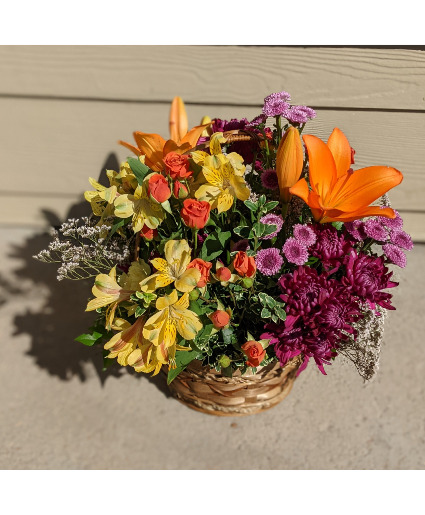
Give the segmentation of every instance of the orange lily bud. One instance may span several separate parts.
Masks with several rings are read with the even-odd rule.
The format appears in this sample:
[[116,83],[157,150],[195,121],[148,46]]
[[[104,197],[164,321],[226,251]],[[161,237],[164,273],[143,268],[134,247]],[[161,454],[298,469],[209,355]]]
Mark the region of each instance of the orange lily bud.
[[303,152],[301,140],[298,129],[294,127],[290,127],[286,132],[279,145],[276,160],[276,169],[280,193],[280,198],[283,203],[286,204],[290,201],[291,195],[288,189],[296,184],[300,177],[303,167]]
[[188,131],[188,121],[184,103],[181,97],[174,97],[171,105],[169,121],[170,139],[178,143],[184,138]]

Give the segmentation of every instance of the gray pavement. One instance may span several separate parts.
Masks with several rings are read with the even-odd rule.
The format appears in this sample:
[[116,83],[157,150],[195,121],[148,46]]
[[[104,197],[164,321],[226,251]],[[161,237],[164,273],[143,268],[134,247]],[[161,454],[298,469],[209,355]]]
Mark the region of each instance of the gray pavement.
[[55,266],[36,262],[30,257],[46,246],[50,238],[33,229],[0,228],[0,327],[2,336],[0,362],[0,469],[425,469],[425,351],[422,325],[425,311],[424,290],[425,245],[417,245],[408,256],[408,267],[397,274],[401,283],[394,293],[394,303],[398,309],[388,317],[379,375],[373,382],[365,386],[352,365],[340,359],[328,368],[326,378],[311,365],[302,373],[289,396],[278,406],[259,415],[237,418],[213,417],[190,410],[170,397],[162,379],[139,375],[118,367],[102,373],[100,351],[74,342],[73,338],[88,327],[92,316],[83,312],[90,289],[82,283],[56,282]]

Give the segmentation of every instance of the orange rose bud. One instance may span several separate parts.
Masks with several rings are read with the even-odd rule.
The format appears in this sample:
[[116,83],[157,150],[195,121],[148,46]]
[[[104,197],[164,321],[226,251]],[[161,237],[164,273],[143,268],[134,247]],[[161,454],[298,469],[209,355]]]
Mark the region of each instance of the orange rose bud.
[[153,229],[149,228],[146,224],[142,227],[140,234],[143,237],[148,240],[152,240],[154,238],[158,235],[158,233],[157,229]]
[[296,184],[300,177],[303,167],[303,151],[301,139],[298,129],[291,126],[286,132],[279,145],[276,157],[276,171],[277,175],[281,201],[286,204],[290,201],[291,195],[288,189]]
[[173,179],[181,179],[186,178],[192,175],[193,173],[189,168],[189,157],[186,155],[177,154],[176,152],[170,152],[164,157],[163,161],[165,165],[166,171],[171,177]]
[[256,266],[254,257],[250,257],[243,251],[239,251],[236,255],[233,262],[233,266],[236,272],[242,277],[253,277],[256,272]]
[[230,319],[230,315],[225,311],[221,310],[218,310],[208,316],[216,329],[221,329],[224,327],[229,323]]
[[187,265],[187,269],[194,268],[198,269],[201,273],[201,277],[196,286],[200,288],[205,286],[209,280],[210,274],[210,270],[212,266],[212,263],[206,262],[200,258],[196,258]]
[[198,229],[202,229],[206,224],[209,218],[210,211],[211,207],[209,203],[205,201],[200,201],[193,199],[186,199],[183,203],[183,207],[180,213],[184,223],[189,227]]
[[242,345],[241,348],[248,359],[246,365],[252,367],[256,367],[260,365],[264,358],[266,354],[266,350],[264,350],[260,343],[255,341],[251,340]]
[[182,183],[180,181],[176,180],[174,183],[173,188],[173,192],[175,197],[180,199],[185,198],[186,198],[188,194],[188,190],[186,186]]
[[162,203],[169,199],[171,195],[171,191],[169,187],[168,182],[165,177],[159,174],[155,174],[149,179],[148,186],[148,192],[157,202]]
[[222,267],[217,270],[215,275],[219,281],[228,281],[231,277],[231,271],[226,267]]

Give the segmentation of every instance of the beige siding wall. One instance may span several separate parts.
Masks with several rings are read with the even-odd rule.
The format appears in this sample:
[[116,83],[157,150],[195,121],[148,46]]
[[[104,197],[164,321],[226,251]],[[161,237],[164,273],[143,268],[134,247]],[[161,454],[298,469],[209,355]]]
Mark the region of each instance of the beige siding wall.
[[425,241],[425,52],[417,50],[327,48],[250,47],[0,47],[0,143],[1,155],[0,224],[44,227],[56,216],[63,219],[82,198],[82,192],[88,188],[87,176],[98,177],[102,169],[127,157],[128,151],[115,142],[119,139],[131,140],[132,130],[156,132],[166,135],[169,103],[174,95],[181,95],[186,101],[190,124],[196,125],[204,114],[225,118],[257,115],[265,94],[284,89],[291,93],[294,102],[310,105],[318,110],[318,117],[308,125],[308,131],[326,139],[335,125],[345,132],[356,151],[356,166],[391,165],[401,170],[405,177],[403,183],[391,193],[392,204],[403,213],[407,229],[417,241]]

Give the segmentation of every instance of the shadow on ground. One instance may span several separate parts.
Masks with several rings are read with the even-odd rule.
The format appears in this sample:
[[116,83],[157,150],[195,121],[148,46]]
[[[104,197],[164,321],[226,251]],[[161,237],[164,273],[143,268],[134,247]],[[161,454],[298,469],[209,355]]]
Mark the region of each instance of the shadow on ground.
[[[95,319],[95,314],[84,312],[88,300],[91,295],[92,279],[80,281],[63,280],[57,281],[57,265],[37,261],[32,257],[48,246],[52,238],[45,233],[36,233],[21,244],[13,246],[7,258],[21,262],[24,264],[9,276],[0,275],[0,306],[18,297],[23,298],[28,288],[39,292],[46,300],[42,306],[32,307],[14,317],[14,336],[23,334],[31,336],[31,344],[27,354],[33,357],[37,366],[64,381],[76,376],[83,382],[87,380],[87,365],[91,363],[102,386],[109,376],[119,377],[128,372],[138,379],[146,377],[165,395],[169,396],[165,378],[162,374],[152,378],[143,374],[139,374],[129,367],[120,367],[117,363],[103,371],[102,349],[98,347],[87,347],[73,339],[87,330]],[[91,215],[90,206],[84,199],[71,207],[65,219]],[[64,220],[60,220],[52,211],[44,210],[43,214],[47,222],[52,226],[59,226]],[[120,169],[115,154],[110,154],[101,169]],[[98,181],[105,184],[105,174],[101,172]]]

